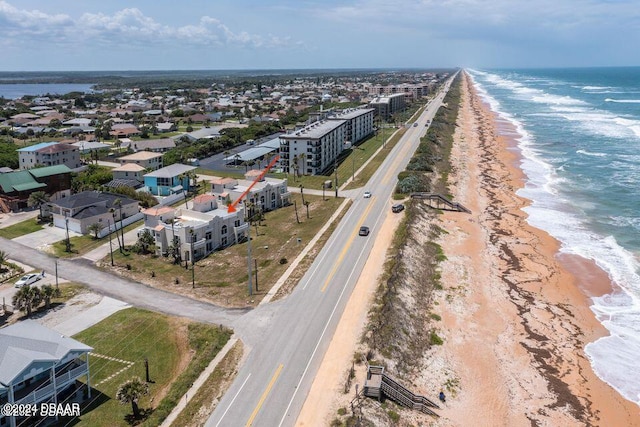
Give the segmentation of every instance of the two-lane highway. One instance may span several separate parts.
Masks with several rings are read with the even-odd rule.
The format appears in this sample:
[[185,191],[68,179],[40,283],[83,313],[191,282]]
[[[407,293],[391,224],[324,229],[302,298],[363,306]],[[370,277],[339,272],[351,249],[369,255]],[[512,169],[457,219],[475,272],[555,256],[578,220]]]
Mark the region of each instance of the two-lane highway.
[[[425,132],[425,124],[435,115],[450,84],[449,80],[420,116],[417,126],[409,129],[359,195],[292,294],[283,300],[262,306],[243,316],[234,323],[234,327],[247,346],[249,353],[235,380],[208,421],[206,426],[290,426],[294,424],[308,393],[319,366],[347,302],[368,256],[379,228],[392,203],[390,197],[397,181],[397,174],[403,170],[419,143],[419,139]],[[367,225],[371,230],[370,236],[358,236],[360,225]],[[362,194],[366,190],[373,192],[372,198],[363,198]]]

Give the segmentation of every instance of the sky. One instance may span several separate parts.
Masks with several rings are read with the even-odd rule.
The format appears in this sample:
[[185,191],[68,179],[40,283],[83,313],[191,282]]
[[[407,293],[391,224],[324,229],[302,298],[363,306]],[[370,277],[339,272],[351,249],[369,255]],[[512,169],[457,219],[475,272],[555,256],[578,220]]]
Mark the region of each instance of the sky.
[[640,8],[637,0],[216,0],[0,0],[0,71],[171,70],[263,69],[444,68],[453,67],[496,68],[611,66],[640,65]]

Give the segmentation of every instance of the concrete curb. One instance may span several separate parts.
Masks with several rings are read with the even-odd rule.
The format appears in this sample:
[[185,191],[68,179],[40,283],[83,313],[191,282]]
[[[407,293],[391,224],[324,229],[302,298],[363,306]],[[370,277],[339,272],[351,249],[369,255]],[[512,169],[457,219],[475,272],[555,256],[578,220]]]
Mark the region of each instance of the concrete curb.
[[174,408],[161,425],[161,427],[168,427],[175,421],[187,404],[190,396],[192,399],[197,393],[200,388],[209,377],[220,362],[239,339],[233,335],[226,344],[194,382],[190,388],[179,401]]

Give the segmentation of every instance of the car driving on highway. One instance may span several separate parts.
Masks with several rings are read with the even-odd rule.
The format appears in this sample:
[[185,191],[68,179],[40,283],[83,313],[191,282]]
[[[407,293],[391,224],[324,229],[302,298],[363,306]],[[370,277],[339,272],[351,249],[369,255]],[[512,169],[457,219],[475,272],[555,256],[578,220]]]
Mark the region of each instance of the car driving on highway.
[[369,232],[370,232],[369,227],[365,226],[361,226],[359,230],[359,235],[362,236],[368,236]]

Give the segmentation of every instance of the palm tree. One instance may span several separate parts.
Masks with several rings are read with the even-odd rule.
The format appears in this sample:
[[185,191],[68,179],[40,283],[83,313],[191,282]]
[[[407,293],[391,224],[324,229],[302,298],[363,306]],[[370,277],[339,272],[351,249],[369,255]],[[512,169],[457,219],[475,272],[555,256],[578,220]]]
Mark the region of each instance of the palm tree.
[[298,167],[298,156],[297,154],[293,156],[294,170],[293,168],[294,176],[294,182],[296,178],[296,175]]
[[100,224],[98,223],[94,223],[90,225],[87,228],[88,231],[94,234],[94,239],[96,240],[98,239],[98,235],[102,229],[104,227]]
[[27,313],[27,318],[31,315],[33,309],[38,307],[42,301],[42,295],[39,287],[32,287],[28,285],[25,285],[18,290],[14,295],[12,299],[12,304],[14,308]]
[[[302,161],[302,175],[305,175],[306,167],[306,157],[307,157],[306,153],[302,153],[300,156],[300,158]],[[300,176],[300,173],[298,173],[298,176]]]
[[4,272],[6,270],[4,266],[5,263],[7,259],[7,253],[1,250],[0,251],[0,272]]
[[117,391],[116,398],[121,404],[131,403],[134,417],[138,418],[140,414],[138,406],[138,401],[140,397],[149,393],[149,389],[148,384],[144,382],[138,377],[133,377],[133,378],[120,385]]
[[48,284],[47,285],[43,285],[41,289],[41,296],[45,303],[45,306],[48,310],[50,307],[51,299],[55,297],[59,297],[60,295],[60,289]]
[[48,197],[44,191],[37,191],[30,194],[27,203],[29,207],[36,207],[40,209],[40,219],[42,219],[43,215],[42,209],[42,205],[48,203]]

